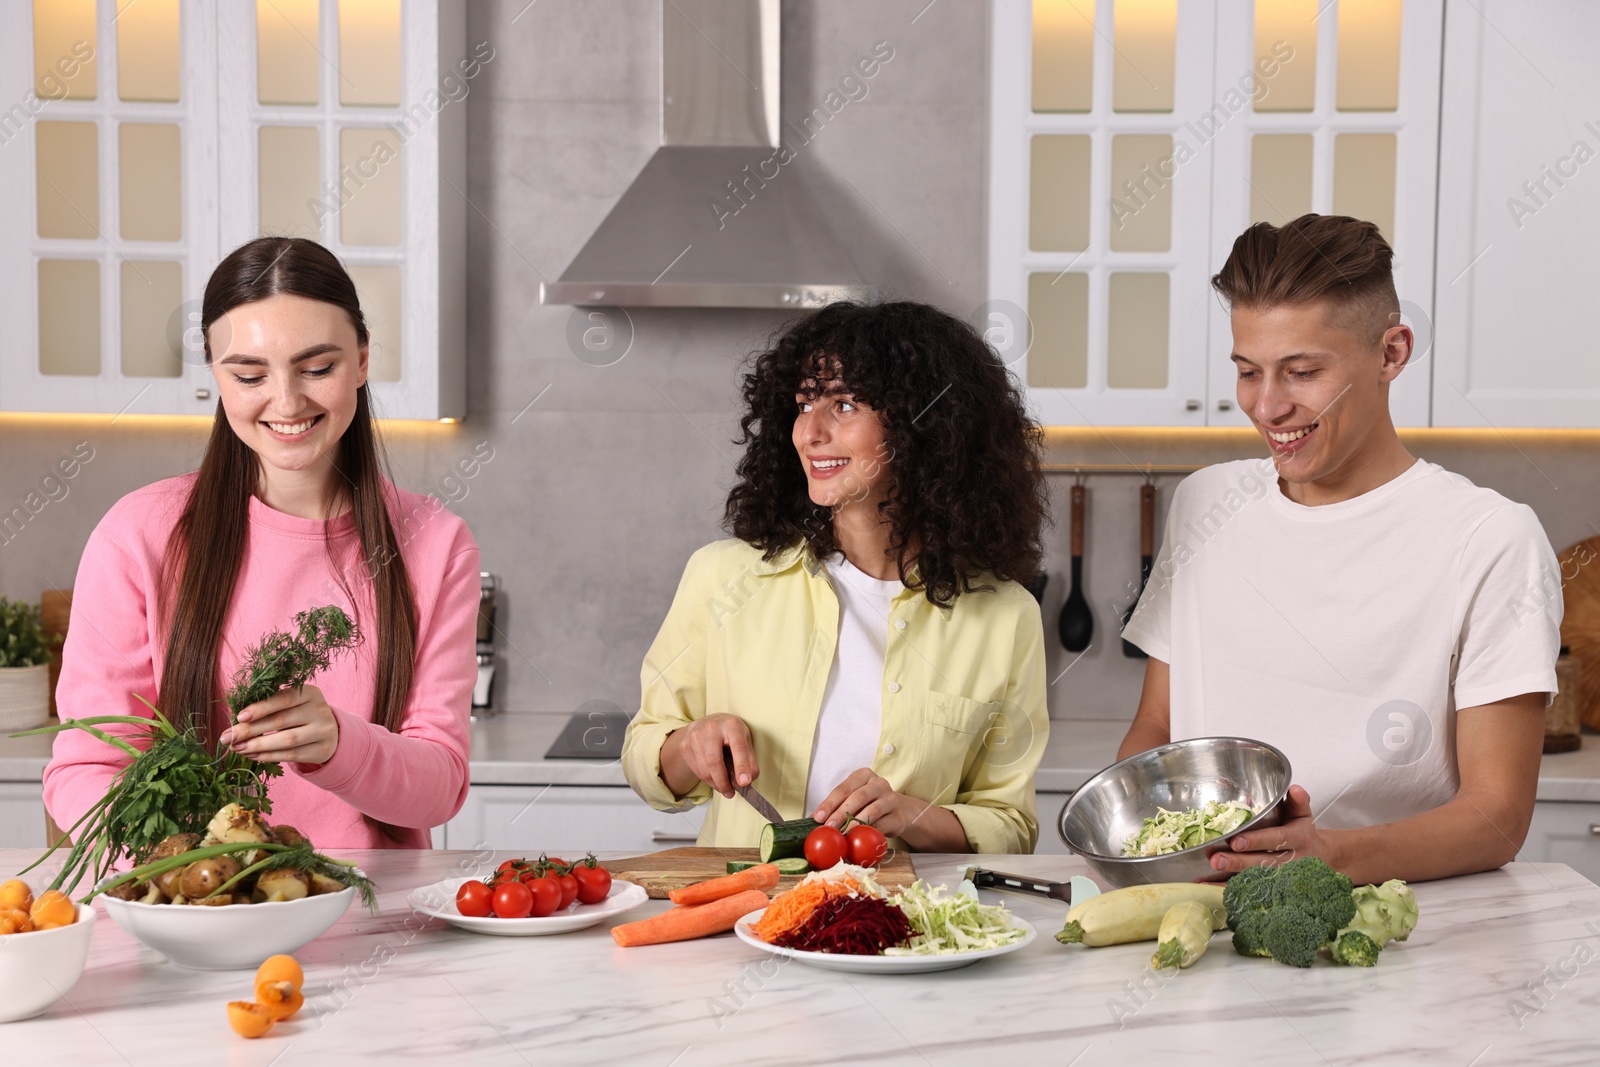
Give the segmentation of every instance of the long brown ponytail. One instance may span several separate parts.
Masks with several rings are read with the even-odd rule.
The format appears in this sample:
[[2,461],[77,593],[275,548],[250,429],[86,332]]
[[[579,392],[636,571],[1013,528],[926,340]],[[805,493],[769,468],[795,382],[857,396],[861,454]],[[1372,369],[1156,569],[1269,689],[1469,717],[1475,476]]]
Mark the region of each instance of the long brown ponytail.
[[[258,490],[259,459],[233,430],[219,401],[207,449],[183,512],[169,539],[164,559],[161,608],[168,636],[157,704],[170,716],[181,716],[209,739],[212,708],[222,697],[219,656],[223,628],[245,548],[250,499]],[[355,416],[340,441],[335,464],[350,507],[364,565],[356,580],[372,582],[376,620],[361,621],[378,666],[372,720],[395,732],[400,728],[412,681],[418,623],[414,596],[389,511],[384,485],[387,465],[371,414],[367,386],[358,388]],[[232,308],[279,294],[291,294],[335,305],[347,313],[363,345],[369,336],[354,284],[335,256],[318,243],[302,238],[262,237],[239,247],[220,263],[210,277],[203,297],[201,327],[207,333],[206,360],[211,361],[209,329]],[[339,581],[358,612],[360,603],[336,563]]]

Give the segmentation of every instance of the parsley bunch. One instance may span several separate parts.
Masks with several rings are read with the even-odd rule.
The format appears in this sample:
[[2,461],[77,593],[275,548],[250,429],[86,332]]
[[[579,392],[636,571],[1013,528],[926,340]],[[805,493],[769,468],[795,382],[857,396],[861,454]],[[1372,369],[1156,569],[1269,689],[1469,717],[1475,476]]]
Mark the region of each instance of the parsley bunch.
[[[15,736],[55,733],[76,728],[124,750],[131,759],[116,775],[105,797],[66,832],[73,842],[63,867],[50,888],[72,890],[86,877],[98,883],[124,856],[136,865],[146,864],[159,842],[176,833],[204,833],[212,816],[229,802],[270,814],[267,780],[283,773],[279,764],[258,762],[231,750],[213,756],[192,723],[179,729],[150,702],[138,696],[154,717],[111,715],[68,720]],[[332,605],[296,614],[297,633],[272,632],[250,649],[226,698],[234,721],[240,710],[287,687],[299,687],[328,666],[337,653],[350,649],[360,640],[356,627],[341,609]],[[99,728],[112,723],[135,726],[145,731],[142,736],[115,736]],[[30,869],[54,853],[56,842]]]

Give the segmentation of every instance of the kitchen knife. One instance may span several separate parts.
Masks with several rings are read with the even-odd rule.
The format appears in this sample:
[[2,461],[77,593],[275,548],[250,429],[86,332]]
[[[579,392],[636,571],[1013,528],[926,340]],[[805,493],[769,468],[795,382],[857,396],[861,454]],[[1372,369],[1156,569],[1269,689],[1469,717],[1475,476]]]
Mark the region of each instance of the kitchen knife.
[[730,748],[724,747],[724,759],[729,780],[736,792],[746,800],[763,818],[772,823],[780,823],[785,821],[774,806],[752,785],[740,786],[737,782],[734,771],[733,755]]
[[1011,874],[990,870],[977,866],[968,866],[963,871],[963,878],[972,881],[976,888],[1022,892],[1059,900],[1070,905],[1072,901],[1071,884],[1067,882],[1056,882],[1020,875]]

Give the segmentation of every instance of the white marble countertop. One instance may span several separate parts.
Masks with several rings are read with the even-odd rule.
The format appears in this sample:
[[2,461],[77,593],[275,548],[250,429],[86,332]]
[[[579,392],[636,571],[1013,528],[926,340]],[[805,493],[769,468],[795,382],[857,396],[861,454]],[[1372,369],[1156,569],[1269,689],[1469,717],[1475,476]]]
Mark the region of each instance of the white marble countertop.
[[[617,761],[546,759],[544,754],[567,721],[567,713],[511,713],[472,724],[471,782],[475,785],[627,785]],[[1107,720],[1054,720],[1035,786],[1042,792],[1067,793],[1079,787],[1092,775],[1115,760],[1115,752],[1127,728],[1127,722]],[[1600,803],[1600,734],[1585,733],[1584,747],[1576,752],[1543,757],[1537,798],[1542,801],[1583,801]],[[49,757],[51,738],[43,737],[15,739],[0,737],[0,782],[38,782]]]
[[[1375,970],[1320,965],[1303,971],[1233,954],[1224,933],[1195,967],[1166,979],[1147,970],[1149,943],[1091,949],[1054,942],[1066,905],[1038,898],[985,893],[1038,926],[1042,936],[1023,950],[951,972],[919,975],[843,975],[776,960],[728,935],[679,944],[620,950],[601,927],[556,937],[500,938],[469,934],[407,911],[403,900],[410,889],[455,874],[485,871],[510,853],[351,852],[380,883],[380,915],[353,909],[326,935],[296,953],[307,973],[306,1009],[256,1042],[236,1037],[226,1024],[225,1002],[250,997],[250,973],[186,972],[132,941],[102,913],[94,931],[88,968],[66,998],[37,1019],[0,1025],[6,1062],[129,1065],[206,1064],[465,1063],[488,1067],[557,1063],[669,1065],[865,1063],[881,1066],[995,1062],[1084,1066],[1146,1062],[1220,1064],[1441,1064],[1450,1067],[1594,1063],[1600,1056],[1595,1020],[1600,1011],[1600,889],[1560,864],[1513,864],[1499,871],[1415,886],[1422,918],[1408,942],[1387,948]],[[1061,880],[1086,868],[1070,856],[986,856],[993,867]],[[917,856],[918,873],[935,883],[952,881],[965,856]],[[0,878],[35,858],[29,850],[0,850]],[[653,901],[627,917],[641,917],[666,905]]]

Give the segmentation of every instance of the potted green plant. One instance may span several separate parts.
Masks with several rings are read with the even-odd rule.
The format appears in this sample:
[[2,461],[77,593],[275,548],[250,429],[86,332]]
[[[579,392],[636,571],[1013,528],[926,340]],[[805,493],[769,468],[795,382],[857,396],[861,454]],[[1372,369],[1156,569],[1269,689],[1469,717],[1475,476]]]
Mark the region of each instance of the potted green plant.
[[46,723],[49,718],[49,668],[51,648],[58,638],[47,637],[43,630],[40,605],[0,598],[0,734],[32,728]]

